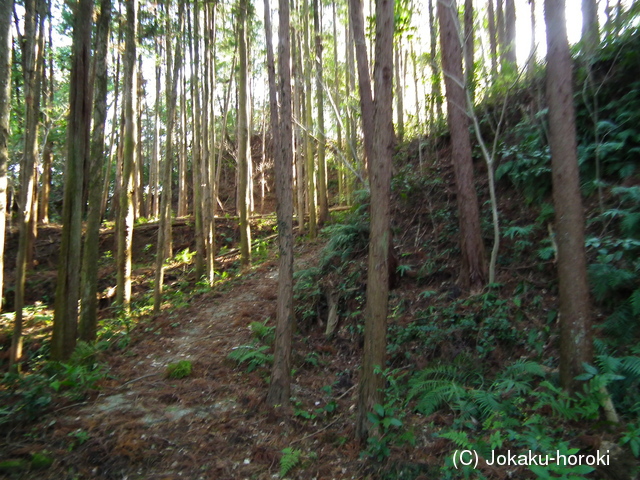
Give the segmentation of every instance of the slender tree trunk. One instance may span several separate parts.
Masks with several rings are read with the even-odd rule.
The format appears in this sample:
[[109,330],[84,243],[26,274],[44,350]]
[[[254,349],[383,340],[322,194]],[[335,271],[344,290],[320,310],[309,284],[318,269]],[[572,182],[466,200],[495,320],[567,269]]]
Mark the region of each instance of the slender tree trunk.
[[477,196],[474,184],[471,147],[466,109],[467,105],[462,67],[462,54],[460,45],[457,10],[452,0],[439,0],[437,5],[440,27],[443,69],[447,96],[448,123],[451,134],[452,155],[456,184],[462,259],[462,268],[459,282],[464,286],[476,290],[484,286],[486,275],[486,262],[480,226],[480,219]]
[[134,220],[134,211],[132,198],[133,192],[133,180],[137,140],[137,119],[135,113],[137,109],[137,93],[134,87],[134,81],[137,77],[136,70],[137,28],[138,0],[131,0],[126,3],[125,42],[124,65],[124,130],[122,180],[120,191],[117,233],[117,268],[116,301],[123,309],[125,314],[129,314],[131,297],[131,268]]
[[535,8],[535,0],[529,0],[530,10],[531,39],[530,44],[530,53],[529,58],[527,64],[527,72],[531,80],[533,80],[533,76],[535,72],[536,58],[536,31]]
[[431,93],[435,101],[435,112],[437,118],[441,118],[443,114],[442,108],[443,100],[441,84],[441,78],[439,64],[437,60],[437,25],[434,15],[433,0],[428,0],[430,33],[430,44],[431,50],[430,61],[430,65],[432,72],[432,77]]
[[507,63],[511,65],[513,69],[516,65],[516,21],[515,0],[506,0],[505,7],[505,56]]
[[[210,125],[209,142],[209,150],[210,154],[209,167],[208,188],[210,192],[209,199],[207,217],[207,227],[206,248],[208,252],[207,257],[207,273],[210,285],[213,285],[215,274],[215,219],[216,201],[218,194],[217,168],[222,160],[222,156],[218,156],[218,164],[216,164],[215,148],[216,138],[214,107],[214,91],[216,83],[216,50],[217,46],[216,41],[216,3],[208,3],[207,7],[209,11],[209,30],[208,30],[211,48],[208,51],[210,67],[209,81],[211,88],[211,98],[209,116]],[[235,65],[235,55],[231,65]]]
[[[92,101],[92,90],[90,70],[93,0],[79,0],[75,6],[72,62],[70,76],[70,106],[68,122],[67,155],[62,221],[62,233],[58,271],[53,329],[51,344],[51,359],[56,360],[64,360],[70,357],[76,345],[78,310],[78,302],[80,295],[80,277],[82,238],[83,190],[85,164],[89,162]],[[90,260],[95,263],[95,256]]]
[[600,38],[598,16],[598,4],[597,0],[582,0],[582,40],[585,51],[589,54],[593,54],[600,43]]
[[403,68],[402,61],[402,44],[401,37],[398,37],[395,43],[395,59],[394,66],[396,98],[397,129],[398,140],[402,142],[404,138],[404,106],[403,102],[404,96],[404,87],[401,73]]
[[13,0],[8,0],[0,3],[0,311],[2,311],[2,301],[4,289],[4,252],[7,204],[7,173],[9,160],[8,145],[10,134],[11,75],[12,53],[11,16],[13,8]]
[[[334,83],[333,94],[336,106],[335,117],[336,126],[337,146],[339,150],[343,150],[342,125],[341,119],[342,115],[341,109],[342,105],[340,83],[341,77],[340,73],[341,69],[338,58],[338,45],[339,41],[338,36],[337,25],[336,0],[332,0],[333,32],[333,53],[334,75]],[[344,203],[344,193],[343,176],[344,168],[340,164],[337,169],[339,184],[339,189],[338,204]]]
[[[195,261],[196,276],[199,280],[205,273],[205,258],[206,252],[205,248],[203,218],[203,188],[201,174],[201,163],[200,134],[193,134],[192,165],[193,179],[196,252]],[[199,133],[201,128],[200,121],[200,90],[199,74],[200,70],[199,57],[199,13],[198,2],[194,2],[193,27],[193,36],[191,26],[190,3],[187,4],[187,24],[189,40],[189,47],[191,62],[191,79],[192,123],[194,132]]]
[[307,207],[309,215],[309,236],[314,239],[317,234],[317,193],[316,170],[314,146],[312,137],[313,125],[312,89],[311,82],[313,67],[310,44],[309,5],[309,0],[303,0],[303,42],[306,70],[303,74],[305,81],[305,127],[306,125],[305,140],[306,172],[307,176]]
[[238,162],[239,199],[240,231],[241,236],[240,243],[241,263],[246,266],[250,264],[251,258],[251,235],[248,217],[249,213],[249,165],[251,158],[249,130],[248,77],[249,73],[248,52],[248,0],[239,0],[238,37],[239,66],[238,89]]
[[490,50],[491,72],[491,78],[493,82],[496,79],[498,70],[498,59],[497,36],[497,30],[494,9],[494,0],[489,0],[487,8],[488,12],[488,23],[489,45]]
[[318,225],[323,225],[329,218],[327,183],[326,146],[324,114],[324,108],[323,63],[322,58],[323,52],[322,41],[321,10],[322,6],[319,0],[314,0],[313,10],[315,41],[315,53],[317,110],[318,114],[316,127],[318,143]]
[[[172,46],[173,38],[171,24],[171,0],[166,2],[167,17],[166,30],[167,78],[166,76],[167,85],[166,93],[167,99],[167,117],[166,156],[162,176],[162,184],[163,190],[161,198],[160,215],[158,234],[154,291],[154,312],[158,313],[161,306],[164,276],[164,268],[165,260],[172,255],[170,243],[171,233],[171,178],[174,150],[174,131],[176,114],[177,92],[178,80],[182,62],[182,52],[181,48],[176,48],[175,62],[172,53]],[[179,2],[178,13],[178,30],[175,36],[177,45],[179,45],[183,27],[184,2]]]
[[[117,43],[117,48],[113,48],[115,57],[114,61],[116,65],[114,83],[114,95],[113,112],[110,143],[108,154],[108,159],[105,177],[103,187],[103,193],[101,205],[101,215],[106,215],[106,209],[109,196],[109,185],[111,178],[111,171],[112,165],[117,164],[117,151],[119,142],[117,141],[119,129],[118,121],[118,114],[120,110],[118,107],[120,88],[121,56],[119,52],[123,33],[123,29],[119,28]],[[118,18],[120,18],[120,6],[118,12]],[[116,196],[114,191],[114,193],[114,199]]]
[[142,134],[144,103],[145,100],[143,88],[142,63],[142,57],[139,52],[137,57],[138,65],[136,79],[136,88],[138,101],[135,113],[137,121],[136,134],[137,139],[133,178],[134,182],[133,199],[134,217],[134,221],[145,216],[144,207],[144,166],[145,160],[143,156],[143,146],[144,144]]
[[[295,155],[296,183],[296,205],[298,232],[302,235],[305,231],[305,169],[304,164],[305,158],[305,132],[300,124],[303,120],[304,87],[303,72],[302,46],[299,32],[292,28],[292,33],[291,38],[293,59],[292,64],[294,69],[293,96],[293,102],[295,110],[294,118],[298,118],[299,122],[295,130]],[[272,150],[274,159],[278,154],[280,148],[276,146],[279,138],[277,132],[272,132],[273,144]]]
[[88,214],[82,261],[81,280],[81,313],[79,327],[79,339],[90,343],[96,339],[97,313],[98,264],[96,260],[99,256],[99,230],[101,218],[101,209],[102,187],[105,170],[105,128],[107,117],[108,74],[107,66],[109,31],[112,6],[111,0],[101,0],[101,8],[97,23],[95,64],[95,85],[93,127],[91,142]]
[[411,44],[411,55],[413,75],[414,85],[415,104],[416,126],[416,131],[419,132],[421,131],[422,125],[420,114],[420,106],[419,81],[417,65],[417,58],[414,47],[414,42],[412,39]]
[[[274,360],[267,400],[268,404],[288,406],[290,397],[291,353],[291,342],[294,319],[293,300],[293,236],[292,159],[292,114],[290,58],[290,33],[289,0],[279,0],[279,60],[278,64],[280,101],[281,109],[279,116],[280,122],[276,130],[280,133],[279,148],[276,159],[276,183],[279,248],[280,257],[279,264],[277,311]],[[276,101],[271,90],[270,104],[275,107]],[[277,117],[272,114],[272,122]],[[265,9],[268,13],[268,3]]]
[[43,140],[44,144],[42,155],[42,170],[38,198],[38,206],[36,220],[37,224],[49,224],[49,202],[51,186],[51,171],[53,164],[53,141],[50,135],[53,124],[52,112],[54,97],[54,69],[53,46],[53,25],[51,11],[51,0],[47,4],[48,9],[47,14],[49,18],[48,27],[48,39],[46,50],[48,54],[49,64],[49,76],[46,75],[46,64],[43,70],[45,74],[43,78],[43,98],[45,102],[45,110],[49,109],[45,116],[45,132]]
[[26,113],[24,141],[24,151],[20,171],[19,216],[19,242],[16,265],[15,298],[14,302],[15,310],[14,330],[10,355],[10,364],[15,367],[22,357],[22,349],[23,341],[22,334],[23,312],[26,275],[28,257],[30,228],[32,217],[33,198],[35,193],[35,164],[37,153],[38,119],[40,107],[40,88],[37,66],[39,62],[36,52],[36,45],[38,36],[37,29],[39,15],[42,11],[41,0],[25,0],[24,36],[22,48],[22,60],[23,66],[25,107]]
[[465,0],[464,15],[464,63],[465,61],[464,70],[466,83],[470,96],[472,105],[473,105],[475,94],[475,83],[474,60],[474,15],[473,0]]
[[[42,97],[45,81],[45,20],[47,12],[46,0],[38,0],[37,3],[38,16],[37,20],[38,24],[37,28],[36,45],[35,71],[37,91],[38,96],[37,101],[38,107],[36,120],[37,124],[36,131],[38,131],[40,125]],[[37,215],[39,190],[38,185],[40,155],[39,154],[39,137],[34,144],[34,157],[33,170],[34,182],[32,198],[31,213],[28,226],[27,255],[27,268],[30,269],[34,264],[34,255],[35,243],[38,233]]]
[[374,151],[369,163],[369,175],[371,187],[371,219],[367,281],[367,295],[365,315],[365,334],[362,370],[359,393],[356,426],[356,436],[361,440],[366,439],[369,434],[370,423],[367,417],[376,404],[383,404],[384,388],[384,377],[378,370],[385,369],[389,281],[389,253],[392,248],[390,222],[390,187],[392,156],[394,147],[393,116],[393,46],[394,24],[394,2],[390,0],[376,0],[376,46],[374,72],[375,100],[375,129],[364,134],[374,135]]
[[186,69],[182,66],[180,73],[182,84],[180,94],[180,111],[178,124],[179,128],[180,145],[179,170],[179,195],[178,216],[181,217],[188,215],[189,208],[188,185],[188,168],[187,147],[188,143],[187,134],[188,125],[187,120],[187,103],[186,94],[187,88]]
[[162,42],[155,42],[155,53],[156,57],[155,74],[155,97],[156,99],[154,107],[154,133],[152,147],[152,153],[150,161],[149,190],[149,214],[151,218],[157,219],[159,215],[159,188],[160,142],[160,126],[161,90]]
[[585,225],[579,179],[572,84],[572,64],[566,32],[564,0],[545,0],[545,14],[547,42],[547,76],[546,95],[549,108],[549,140],[552,162],[552,176],[558,258],[560,334],[560,378],[562,386],[568,390],[575,390],[576,384],[575,377],[583,371],[583,363],[592,363],[592,339],[590,305],[584,242],[584,231]]
[[367,135],[366,132],[374,132],[374,109],[370,78],[368,57],[366,47],[362,0],[349,0],[349,10],[351,26],[354,40],[360,98],[361,113],[364,135],[365,164],[366,166],[373,156],[373,139],[371,135]]

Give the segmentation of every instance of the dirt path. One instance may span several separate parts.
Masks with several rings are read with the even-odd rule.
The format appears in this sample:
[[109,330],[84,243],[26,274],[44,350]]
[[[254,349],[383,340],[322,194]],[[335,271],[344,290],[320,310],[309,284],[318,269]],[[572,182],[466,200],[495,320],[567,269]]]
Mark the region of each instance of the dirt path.
[[[128,347],[109,356],[111,379],[105,385],[98,397],[84,405],[68,408],[56,414],[43,425],[42,440],[51,446],[66,444],[68,450],[49,448],[57,460],[48,473],[38,478],[127,479],[200,479],[279,478],[281,450],[292,445],[302,452],[299,463],[287,478],[358,478],[353,472],[358,469],[358,447],[346,443],[350,436],[350,422],[340,416],[307,420],[291,415],[278,415],[264,405],[268,373],[265,369],[249,373],[226,357],[233,348],[251,342],[250,322],[275,318],[277,270],[272,261],[244,276],[227,292],[203,294],[193,299],[189,308],[170,311],[137,328]],[[320,405],[325,394],[321,388],[337,378],[333,367],[329,366],[325,372],[296,376],[292,390],[307,406]],[[166,365],[188,359],[193,365],[192,375],[176,381],[165,376]],[[352,404],[352,390],[338,399],[345,413]],[[311,260],[315,252],[305,253],[302,263]]]

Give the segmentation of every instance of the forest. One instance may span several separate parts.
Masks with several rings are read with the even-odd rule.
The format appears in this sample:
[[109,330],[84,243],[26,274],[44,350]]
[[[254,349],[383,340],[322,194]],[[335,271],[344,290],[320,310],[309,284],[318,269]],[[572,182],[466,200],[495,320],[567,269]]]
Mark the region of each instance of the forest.
[[89,0],[0,0],[0,479],[507,479],[640,479],[640,3],[629,0],[278,0]]

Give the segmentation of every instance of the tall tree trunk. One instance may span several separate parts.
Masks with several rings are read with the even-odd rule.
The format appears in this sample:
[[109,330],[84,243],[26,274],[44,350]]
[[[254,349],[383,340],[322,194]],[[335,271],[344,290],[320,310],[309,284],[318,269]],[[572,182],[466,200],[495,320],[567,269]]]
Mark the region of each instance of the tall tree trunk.
[[404,102],[403,104],[404,96],[404,85],[402,79],[402,72],[403,68],[402,61],[402,41],[401,36],[398,36],[395,43],[395,59],[394,66],[396,98],[397,131],[398,140],[402,142],[404,138]]
[[536,59],[536,30],[535,7],[535,0],[529,0],[530,10],[531,39],[530,42],[530,53],[527,64],[527,71],[528,75],[532,82],[535,71]]
[[[75,6],[74,16],[75,22],[74,29],[70,78],[70,88],[67,147],[62,223],[62,230],[57,282],[53,331],[51,343],[51,359],[56,360],[65,360],[71,356],[76,344],[78,313],[78,302],[80,295],[80,277],[82,242],[83,189],[85,165],[89,162],[92,101],[92,90],[90,70],[93,0],[79,0]],[[90,259],[95,262],[96,255]]]
[[374,132],[374,109],[370,78],[368,57],[366,47],[362,0],[349,0],[349,10],[351,26],[353,32],[360,98],[361,113],[364,135],[365,164],[366,166],[373,156],[373,139],[371,135],[367,135],[366,132]]
[[430,66],[432,71],[431,80],[432,78],[431,93],[435,103],[435,108],[436,116],[438,119],[442,117],[443,113],[442,108],[443,100],[441,84],[441,78],[439,64],[437,60],[437,24],[434,15],[433,0],[428,0],[430,35]]
[[171,232],[171,190],[172,185],[171,178],[174,150],[174,131],[176,115],[177,91],[178,80],[182,62],[182,52],[179,47],[183,26],[184,2],[179,2],[178,13],[178,30],[175,35],[176,49],[175,62],[172,53],[172,46],[173,38],[171,24],[172,20],[171,11],[171,0],[166,3],[167,18],[166,29],[166,36],[167,74],[166,78],[167,84],[166,94],[167,98],[167,113],[166,156],[162,176],[162,190],[156,259],[154,293],[154,312],[158,313],[160,309],[163,288],[165,260],[172,255],[170,244]]
[[[333,53],[334,75],[334,83],[333,94],[336,106],[335,117],[336,126],[337,146],[339,150],[343,150],[342,125],[341,119],[342,115],[341,110],[342,106],[341,101],[340,84],[341,74],[340,76],[341,69],[338,58],[338,47],[337,12],[336,0],[332,0],[333,34]],[[343,176],[344,169],[342,165],[338,165],[337,171],[339,182],[339,187],[338,204],[342,204],[344,200],[344,187]]]
[[249,131],[249,114],[248,81],[249,70],[248,49],[248,0],[239,0],[238,23],[238,41],[239,63],[238,92],[238,168],[239,196],[238,201],[240,221],[240,243],[241,263],[246,266],[250,264],[251,258],[251,236],[249,220],[249,182],[251,178],[249,174],[251,158]]
[[2,302],[4,287],[4,252],[7,204],[7,172],[9,159],[8,146],[10,122],[11,82],[12,49],[11,18],[13,7],[13,0],[8,0],[0,3],[0,311],[2,311]]
[[23,313],[26,273],[28,260],[29,240],[32,215],[33,198],[35,193],[35,164],[37,153],[38,121],[40,106],[40,92],[41,88],[38,68],[39,60],[36,47],[38,35],[37,29],[39,15],[43,12],[42,0],[25,0],[24,35],[22,43],[22,60],[23,66],[25,107],[26,113],[24,141],[24,152],[20,168],[19,217],[19,242],[16,265],[15,284],[15,315],[10,362],[15,367],[22,357],[22,333]]
[[137,93],[134,87],[134,81],[137,77],[136,70],[137,30],[138,0],[131,0],[126,3],[124,70],[124,130],[122,180],[120,191],[117,233],[117,267],[116,301],[123,309],[125,314],[129,314],[131,297],[131,268],[134,220],[133,196],[133,180],[137,140],[137,119],[135,113],[137,109]]
[[49,17],[48,28],[48,39],[46,50],[48,54],[49,64],[49,74],[46,76],[46,58],[43,73],[43,98],[45,102],[45,109],[49,111],[45,115],[45,132],[43,140],[44,146],[42,153],[42,172],[40,182],[38,197],[38,205],[36,219],[37,224],[49,224],[49,202],[51,186],[51,171],[53,164],[53,140],[50,135],[53,125],[52,110],[54,101],[54,65],[53,42],[53,25],[51,11],[51,1],[47,1],[47,16]]
[[475,92],[474,57],[474,17],[473,0],[465,0],[464,13],[464,71],[466,84],[471,100],[472,106],[474,102]]
[[144,141],[143,140],[143,119],[145,98],[143,85],[144,81],[142,69],[142,56],[139,52],[138,57],[138,70],[136,79],[136,83],[138,102],[136,115],[137,117],[137,131],[136,135],[138,139],[135,156],[134,191],[134,219],[147,216],[145,209],[144,192],[145,188],[144,177],[144,171],[145,157],[143,154]]
[[[214,283],[215,272],[215,219],[216,201],[218,194],[218,174],[216,162],[215,149],[216,135],[215,124],[214,91],[216,83],[216,50],[217,46],[216,41],[216,4],[212,2],[207,4],[209,24],[208,31],[210,46],[207,50],[210,67],[209,72],[209,83],[211,86],[211,100],[209,106],[209,156],[208,181],[205,180],[209,192],[208,197],[206,221],[206,241],[205,245],[207,252],[207,274],[210,285]],[[218,155],[218,168],[223,158]],[[231,65],[235,65],[235,55]]]
[[[299,122],[295,131],[295,158],[296,180],[296,205],[298,233],[303,234],[305,230],[305,169],[304,165],[305,157],[305,132]],[[293,83],[293,97],[292,101],[294,105],[295,111],[294,117],[302,121],[304,97],[303,62],[302,46],[299,32],[292,28],[292,32],[291,39],[293,60],[292,60],[294,80]],[[279,133],[272,130],[273,145],[272,149],[274,160],[280,150],[277,144],[279,137]]]
[[498,51],[498,55],[500,59],[500,65],[503,66],[506,61],[506,36],[504,0],[496,0],[496,9],[495,9]]
[[600,42],[598,15],[598,5],[597,0],[582,0],[582,40],[585,52],[589,54],[593,54],[598,46]]
[[95,64],[95,85],[93,127],[91,142],[90,163],[89,196],[87,222],[82,260],[81,281],[81,311],[79,327],[79,339],[90,343],[96,339],[97,312],[98,264],[95,259],[99,257],[99,230],[101,219],[101,204],[103,179],[105,174],[105,128],[107,117],[108,76],[107,63],[112,4],[112,0],[101,0],[100,14],[97,23]]
[[366,439],[369,433],[370,424],[368,415],[376,404],[383,404],[384,378],[377,370],[385,369],[389,281],[389,253],[392,248],[390,222],[390,185],[392,158],[394,146],[393,118],[393,46],[394,24],[394,2],[390,0],[376,0],[376,46],[374,70],[375,106],[375,129],[364,134],[374,135],[373,154],[369,161],[369,174],[371,189],[371,225],[370,229],[365,320],[365,332],[363,362],[359,392],[356,426],[356,436],[361,440]]
[[[103,186],[103,193],[101,205],[101,215],[106,215],[107,204],[109,197],[109,185],[111,178],[111,169],[113,165],[118,163],[118,156],[117,152],[119,143],[118,139],[120,128],[118,124],[118,120],[120,111],[118,104],[120,91],[121,63],[120,47],[123,33],[123,28],[118,28],[117,48],[114,48],[114,58],[113,60],[116,65],[115,69],[114,88],[114,95],[112,125],[110,137],[110,144],[108,152],[108,161]],[[118,18],[120,18],[120,4],[119,2]],[[116,196],[116,192],[114,190],[114,200]],[[117,186],[117,181],[114,185]]]
[[309,0],[303,0],[303,42],[306,72],[304,72],[305,86],[305,128],[306,126],[305,139],[306,172],[307,176],[307,205],[309,216],[309,236],[314,239],[317,234],[317,194],[316,169],[314,148],[312,135],[313,127],[313,116],[311,79],[313,68],[313,64],[310,45],[309,4]]
[[558,260],[560,335],[560,380],[564,389],[573,390],[576,386],[575,377],[583,371],[583,363],[592,363],[592,341],[591,320],[584,237],[584,216],[580,190],[572,83],[572,65],[566,31],[564,0],[545,0],[545,13],[547,44],[547,77],[546,94],[549,111],[549,140],[552,162],[552,177]]
[[318,224],[323,225],[328,220],[329,216],[327,181],[326,148],[324,113],[323,63],[322,58],[323,53],[322,42],[321,10],[322,6],[320,0],[314,0],[313,10],[315,41],[315,52],[317,112],[318,114],[316,127],[318,144],[317,150],[318,154]]
[[162,42],[155,42],[155,53],[156,57],[155,74],[155,97],[156,99],[154,107],[154,133],[152,147],[152,153],[150,161],[149,176],[149,214],[151,218],[157,219],[159,215],[159,193],[160,149],[160,117],[161,101],[160,103],[161,94]]
[[[274,360],[267,400],[268,404],[288,406],[290,397],[291,353],[291,340],[294,320],[293,299],[293,217],[292,178],[292,122],[291,89],[289,0],[279,0],[279,60],[278,64],[280,101],[281,110],[279,115],[271,116],[272,122],[280,119],[279,126],[273,130],[279,132],[278,148],[276,159],[276,183],[279,250],[280,255],[279,262],[277,311]],[[275,109],[276,102],[274,90],[270,88],[270,105]],[[268,0],[265,0],[265,10],[269,13]]]
[[506,0],[505,7],[505,56],[507,63],[511,65],[511,69],[516,67],[516,19],[515,0]]
[[456,184],[456,192],[458,209],[462,259],[460,282],[463,286],[477,290],[484,285],[486,277],[486,265],[484,247],[481,234],[478,202],[474,182],[471,147],[468,126],[467,106],[462,67],[462,54],[460,44],[457,9],[453,0],[438,0],[437,6],[440,26],[443,69],[447,96],[448,123],[451,134],[452,155]]
[[196,278],[201,278],[205,272],[205,258],[206,252],[205,247],[203,217],[203,188],[201,174],[201,154],[200,143],[201,115],[199,71],[200,73],[199,54],[200,47],[199,32],[199,2],[194,2],[193,25],[193,36],[191,30],[190,2],[187,6],[187,24],[189,40],[189,49],[191,61],[191,85],[192,117],[193,130],[198,134],[193,134],[192,157],[192,162],[194,197],[195,238],[196,242],[196,253],[195,260]]
[[494,0],[489,0],[487,5],[488,15],[488,24],[489,46],[490,51],[491,73],[491,78],[493,82],[496,79],[498,70],[498,60],[497,33],[496,20],[494,10]]

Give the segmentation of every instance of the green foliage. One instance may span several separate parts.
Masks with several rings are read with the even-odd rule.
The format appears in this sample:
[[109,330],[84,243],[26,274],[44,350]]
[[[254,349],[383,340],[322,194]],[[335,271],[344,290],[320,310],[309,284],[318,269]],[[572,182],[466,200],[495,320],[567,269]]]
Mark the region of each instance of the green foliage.
[[289,447],[282,449],[282,456],[280,460],[280,476],[284,477],[300,464],[300,461],[303,454],[301,450]]
[[506,176],[517,189],[521,191],[529,204],[548,195],[551,187],[551,175],[550,152],[543,130],[542,120],[548,113],[544,110],[537,113],[534,118],[524,117],[512,130],[515,140],[510,144],[502,143],[498,153],[499,157],[506,159],[499,164],[494,174],[497,181]]
[[185,360],[174,363],[170,363],[167,367],[165,373],[168,378],[179,379],[187,377],[191,375],[192,369],[192,362]]
[[589,266],[589,278],[594,298],[599,304],[608,308],[611,312],[603,325],[603,330],[611,336],[608,340],[612,345],[625,348],[636,343],[640,332],[638,318],[640,318],[640,187],[615,187],[610,192],[619,200],[616,208],[608,209],[592,220],[593,224],[601,223],[606,230],[604,234],[586,239],[587,250],[596,254],[596,261]]
[[250,328],[255,339],[264,343],[269,344],[273,343],[275,335],[275,326],[266,326],[270,319],[268,318],[263,322],[259,322],[255,321],[250,323]]
[[271,364],[273,361],[273,355],[268,353],[269,347],[265,345],[259,346],[253,344],[251,345],[245,345],[234,347],[228,355],[228,358],[236,362],[240,365],[246,363],[247,365],[247,372],[251,372],[261,367]]
[[636,458],[640,458],[640,424],[636,422],[637,423],[628,423],[626,432],[623,435],[620,441],[620,445],[628,445],[631,450],[633,454]]

